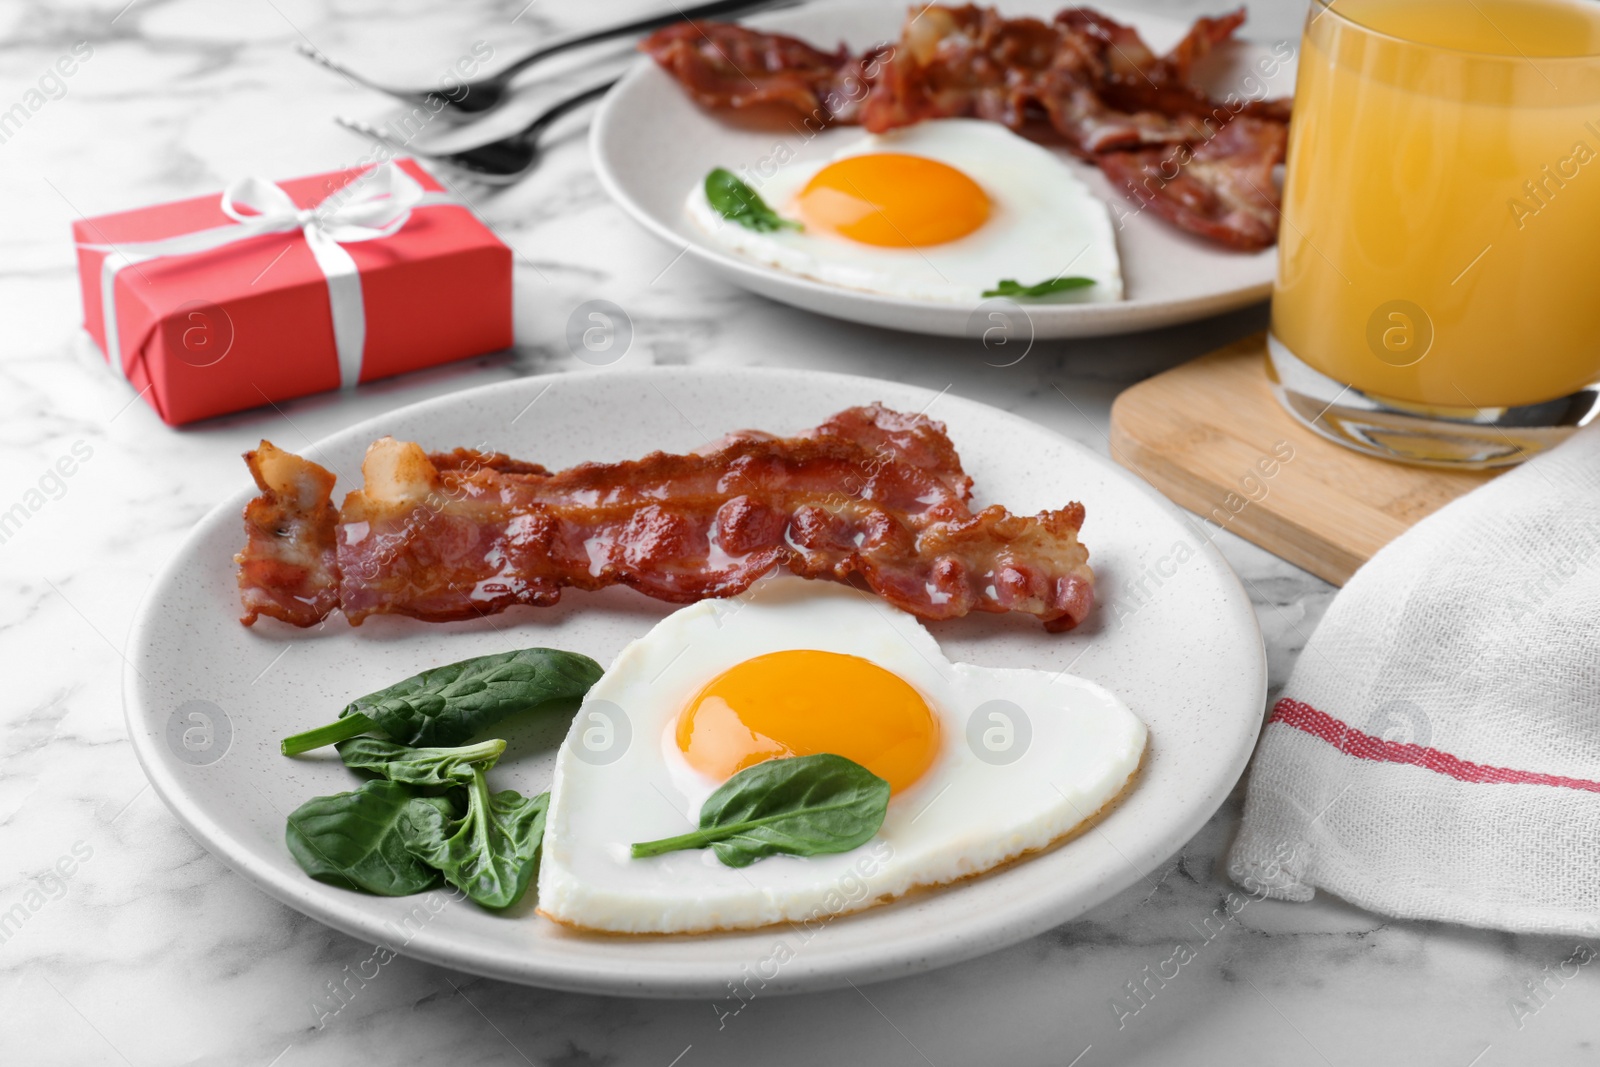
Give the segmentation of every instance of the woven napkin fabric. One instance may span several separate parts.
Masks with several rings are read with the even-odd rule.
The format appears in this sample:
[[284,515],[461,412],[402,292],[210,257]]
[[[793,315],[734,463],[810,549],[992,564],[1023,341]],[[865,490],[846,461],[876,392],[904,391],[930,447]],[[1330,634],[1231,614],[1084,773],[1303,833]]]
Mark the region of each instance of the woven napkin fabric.
[[1242,828],[1229,856],[1230,875],[1253,890],[1288,900],[1309,901],[1318,887],[1365,908],[1397,917],[1446,921],[1523,932],[1600,935],[1600,425],[1447,505],[1380,551],[1341,590],[1300,656],[1283,697],[1275,704],[1252,764]]

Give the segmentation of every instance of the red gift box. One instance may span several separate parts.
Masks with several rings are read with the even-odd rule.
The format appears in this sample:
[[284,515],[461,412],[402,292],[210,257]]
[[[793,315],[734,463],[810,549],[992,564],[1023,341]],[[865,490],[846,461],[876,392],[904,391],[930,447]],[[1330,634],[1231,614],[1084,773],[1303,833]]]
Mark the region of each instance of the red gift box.
[[[270,184],[253,179],[234,185],[227,192],[74,222],[87,331],[119,371],[170,426],[503,349],[512,343],[511,252],[464,205],[450,199],[433,178],[409,159]],[[114,308],[112,331],[107,331],[107,306]]]

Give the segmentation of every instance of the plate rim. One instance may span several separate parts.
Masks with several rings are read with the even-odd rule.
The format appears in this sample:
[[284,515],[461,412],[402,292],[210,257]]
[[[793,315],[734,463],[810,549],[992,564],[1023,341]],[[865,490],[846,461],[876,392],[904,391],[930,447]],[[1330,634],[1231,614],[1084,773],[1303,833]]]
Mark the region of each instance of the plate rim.
[[[1247,767],[1265,717],[1268,662],[1258,619],[1249,609],[1241,614],[1255,640],[1246,643],[1257,659],[1254,711],[1239,728],[1249,740],[1234,751],[1222,775],[1210,778],[1210,793],[1184,807],[1166,830],[1127,859],[1130,877],[1111,877],[1062,901],[1048,896],[957,931],[943,930],[935,940],[921,934],[884,946],[880,941],[832,948],[826,960],[764,987],[762,994],[800,993],[905,977],[994,952],[1065,923],[1127,888],[1188,842],[1223,805]],[[255,866],[251,847],[210,820],[204,805],[186,795],[178,775],[156,755],[153,720],[139,690],[150,631],[160,624],[153,605],[159,593],[193,556],[192,549],[225,514],[237,514],[257,490],[245,485],[206,511],[155,574],[142,597],[129,632],[122,679],[123,722],[142,770],[165,806],[205,849],[252,885],[304,915],[364,942],[391,942],[386,920],[362,909],[362,903],[325,899],[320,882]],[[536,955],[464,955],[429,924],[396,952],[444,967],[523,985],[594,994],[675,999],[722,993],[728,971],[700,961],[641,961],[620,965],[607,961],[557,959],[540,961]],[[342,428],[309,444],[304,451],[311,454],[342,438],[365,435],[385,420],[469,402],[471,397],[512,386],[528,389],[570,379],[597,379],[616,374],[659,379],[739,376],[822,379],[846,388],[872,382],[935,392],[913,384],[866,376],[799,368],[656,366],[625,370],[589,369],[556,372],[491,383],[400,406]],[[1178,509],[1148,483],[1087,446],[1041,424],[989,404],[958,395],[952,398],[1059,440],[1118,474],[1125,485],[1170,512]],[[1250,601],[1240,579],[1211,540],[1198,537],[1200,556],[1248,607]]]
[[[917,313],[974,313],[982,304],[970,308],[941,301],[893,296],[837,286],[782,271],[687,238],[628,194],[605,147],[626,95],[638,82],[660,72],[652,59],[640,55],[602,99],[591,122],[588,138],[589,158],[604,192],[627,216],[661,242],[682,252],[724,278],[735,278],[741,288],[815,314],[906,332],[934,336],[957,336]],[[1135,298],[1102,303],[1029,305],[1021,308],[1034,325],[1035,335],[1043,339],[1118,335],[1162,328],[1236,310],[1264,300],[1271,295],[1273,283],[1269,281],[1181,299]],[[806,20],[826,4],[766,12],[746,20],[757,26]],[[1123,9],[1120,16],[1149,24],[1187,25],[1164,14]],[[884,310],[906,315],[910,325],[890,326],[883,322]],[[827,310],[779,293],[784,291],[831,305]],[[1116,15],[1120,6],[1114,0],[1107,10]]]

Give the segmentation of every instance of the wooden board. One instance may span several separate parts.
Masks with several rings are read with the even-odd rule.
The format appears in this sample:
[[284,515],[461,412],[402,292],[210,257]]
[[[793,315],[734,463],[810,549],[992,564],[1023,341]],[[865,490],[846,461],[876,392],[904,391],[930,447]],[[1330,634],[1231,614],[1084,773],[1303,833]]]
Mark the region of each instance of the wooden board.
[[1313,434],[1289,416],[1274,396],[1266,371],[1265,335],[1255,335],[1137,384],[1120,394],[1111,411],[1112,457],[1139,474],[1176,503],[1339,586],[1378,549],[1425,516],[1492,477],[1492,472],[1456,472],[1409,466],[1365,456]]

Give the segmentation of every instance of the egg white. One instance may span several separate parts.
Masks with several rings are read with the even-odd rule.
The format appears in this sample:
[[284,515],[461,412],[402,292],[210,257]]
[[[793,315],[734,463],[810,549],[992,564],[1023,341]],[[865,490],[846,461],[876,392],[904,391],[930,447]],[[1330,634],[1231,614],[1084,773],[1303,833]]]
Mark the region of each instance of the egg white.
[[[982,187],[991,200],[991,216],[976,231],[956,240],[923,248],[886,248],[857,243],[829,234],[800,231],[756,232],[725,219],[708,204],[702,181],[691,191],[687,204],[688,216],[718,245],[787,272],[848,288],[896,296],[952,303],[975,304],[1003,278],[1030,285],[1065,275],[1095,278],[1095,285],[1050,296],[1039,303],[1120,301],[1124,284],[1109,210],[1059,156],[993,122],[945,118],[851,141],[833,156],[833,160],[876,152],[898,152],[930,158],[960,170]],[[731,166],[781,216],[798,220],[796,196],[828,161],[785,164],[769,177]]]
[[[681,933],[758,927],[781,922],[816,923],[899,896],[915,886],[945,885],[1058,841],[1112,802],[1131,781],[1145,749],[1147,729],[1117,697],[1095,683],[1050,671],[986,668],[950,662],[918,620],[846,586],[775,576],[738,599],[701,602],[673,613],[624,649],[586,698],[557,757],[538,883],[539,912],[563,924],[616,933]],[[918,781],[892,798],[883,825],[873,839],[848,853],[807,857],[772,856],[743,869],[725,868],[708,848],[632,860],[628,846],[694,830],[701,804],[718,785],[689,766],[673,740],[675,718],[693,695],[716,675],[749,658],[784,649],[813,649],[859,655],[900,676],[927,697],[940,725],[941,747],[934,763]],[[1005,727],[982,711],[975,742],[969,740],[969,718],[997,699],[1021,708],[1032,737],[1009,764],[983,759],[983,730]]]

